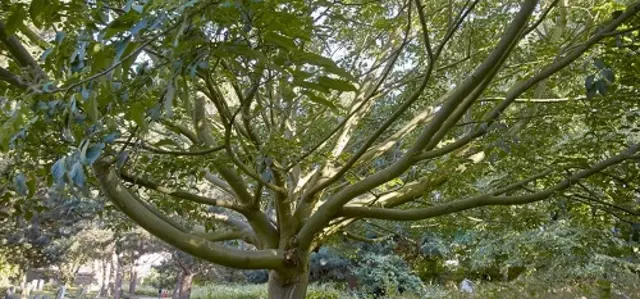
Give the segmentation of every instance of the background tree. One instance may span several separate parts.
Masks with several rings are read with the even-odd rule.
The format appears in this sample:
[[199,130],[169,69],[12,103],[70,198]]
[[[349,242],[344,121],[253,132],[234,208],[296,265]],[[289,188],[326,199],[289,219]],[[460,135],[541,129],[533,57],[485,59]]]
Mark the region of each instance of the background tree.
[[[3,0],[0,32],[1,54],[10,59],[0,70],[0,78],[6,86],[1,146],[29,178],[48,176],[59,192],[89,194],[96,185],[115,207],[152,234],[188,254],[225,266],[269,270],[269,297],[304,298],[309,280],[310,253],[336,234],[366,218],[399,221],[418,221],[455,214],[514,217],[546,203],[578,198],[598,208],[617,206],[618,212],[637,217],[636,194],[626,182],[638,174],[637,93],[636,76],[613,66],[635,64],[640,3],[601,1],[439,1],[314,2],[294,1],[188,1],[126,1],[25,3]],[[25,19],[52,37],[41,39],[30,34]],[[237,250],[217,243],[232,239],[252,245]],[[30,54],[25,43],[44,47],[40,57]],[[17,190],[34,179],[15,179]]]

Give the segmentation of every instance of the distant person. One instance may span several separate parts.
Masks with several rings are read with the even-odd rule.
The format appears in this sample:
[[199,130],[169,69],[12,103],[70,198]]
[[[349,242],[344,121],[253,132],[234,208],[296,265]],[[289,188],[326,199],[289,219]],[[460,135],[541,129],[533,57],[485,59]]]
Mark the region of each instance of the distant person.
[[162,298],[162,290],[160,287],[158,294],[158,298]]

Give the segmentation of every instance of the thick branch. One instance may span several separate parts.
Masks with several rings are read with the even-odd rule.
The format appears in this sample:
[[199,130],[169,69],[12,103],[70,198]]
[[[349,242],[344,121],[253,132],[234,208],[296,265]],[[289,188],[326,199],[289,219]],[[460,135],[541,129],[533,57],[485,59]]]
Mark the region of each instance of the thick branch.
[[523,93],[539,82],[547,78],[566,67],[599,41],[606,37],[607,32],[611,32],[626,20],[635,15],[640,9],[640,1],[631,6],[621,15],[584,43],[576,47],[570,52],[563,57],[558,59],[551,64],[544,68],[534,76],[513,86],[507,93],[505,99],[492,110],[486,113],[483,119],[483,123],[477,126],[475,130],[456,141],[440,148],[432,149],[415,156],[416,160],[428,159],[444,155],[460,148],[488,132],[490,125]]
[[314,235],[320,231],[349,200],[378,186],[404,172],[414,163],[412,156],[424,148],[443,123],[463,99],[479,84],[484,80],[484,76],[497,67],[496,63],[502,59],[513,48],[535,5],[536,1],[530,0],[523,3],[520,11],[506,30],[497,46],[483,63],[477,68],[475,72],[448,96],[448,101],[435,116],[430,125],[424,130],[416,143],[399,161],[379,172],[370,176],[355,184],[346,188],[326,201],[318,210],[305,224],[299,232],[298,239],[302,245],[310,245]]
[[[218,206],[228,208],[236,211],[245,216],[263,245],[270,247],[277,243],[277,232],[264,213],[251,208],[239,205],[231,201],[218,199],[214,199],[190,193],[184,191],[174,190],[145,179],[134,176],[124,171],[121,171],[122,178],[133,183],[174,197],[192,201],[213,206]],[[256,244],[259,249],[261,244]]]
[[16,87],[22,90],[25,90],[29,88],[29,85],[26,83],[18,76],[1,67],[0,68],[0,80],[4,81],[15,87]]
[[0,41],[9,51],[13,57],[18,63],[20,66],[32,69],[34,73],[33,74],[36,79],[43,79],[47,77],[44,72],[29,52],[16,37],[15,35],[7,36],[5,30],[6,28],[4,23],[0,20]]
[[526,204],[547,199],[556,192],[566,189],[576,184],[578,180],[583,179],[613,165],[620,163],[629,158],[640,149],[640,143],[632,146],[624,152],[594,165],[590,168],[577,173],[561,181],[555,185],[547,189],[531,194],[516,196],[499,196],[493,195],[493,192],[472,197],[436,206],[418,209],[401,210],[397,209],[347,207],[343,208],[339,215],[345,217],[374,218],[390,220],[405,221],[425,219],[446,215],[484,206],[509,205],[519,205]]
[[193,255],[218,264],[234,268],[253,269],[276,269],[284,267],[284,259],[281,252],[276,250],[269,250],[247,251],[230,248],[214,244],[200,237],[187,234],[182,232],[156,216],[137,201],[134,197],[119,181],[116,173],[108,168],[111,166],[103,161],[99,161],[94,164],[93,169],[99,184],[106,197],[110,199],[115,205],[143,228],[164,241],[180,249]]

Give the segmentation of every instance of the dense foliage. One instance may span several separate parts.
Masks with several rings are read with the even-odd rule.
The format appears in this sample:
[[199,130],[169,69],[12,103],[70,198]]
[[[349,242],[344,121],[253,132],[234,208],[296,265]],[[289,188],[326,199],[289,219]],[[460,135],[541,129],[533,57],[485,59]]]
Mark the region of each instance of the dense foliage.
[[[4,242],[30,247],[55,238],[56,228],[46,231],[41,219],[72,201],[80,206],[99,207],[87,213],[104,216],[100,227],[113,227],[119,235],[124,222],[110,223],[119,212],[180,252],[227,267],[268,271],[269,297],[303,298],[314,275],[341,277],[322,268],[322,248],[330,245],[340,250],[344,238],[380,242],[390,232],[393,253],[359,255],[354,261],[361,280],[382,285],[379,290],[417,289],[417,275],[425,280],[439,279],[447,271],[444,261],[451,258],[475,272],[492,268],[508,279],[515,272],[560,268],[574,277],[617,263],[636,272],[640,185],[640,141],[638,87],[640,2],[593,0],[512,0],[504,1],[448,0],[323,1],[237,0],[205,1],[147,0],[65,1],[55,0],[0,0],[0,124],[0,149],[11,166],[2,171],[2,220],[19,231]],[[138,253],[115,250],[114,260],[134,264]],[[187,280],[195,274],[181,265]]]

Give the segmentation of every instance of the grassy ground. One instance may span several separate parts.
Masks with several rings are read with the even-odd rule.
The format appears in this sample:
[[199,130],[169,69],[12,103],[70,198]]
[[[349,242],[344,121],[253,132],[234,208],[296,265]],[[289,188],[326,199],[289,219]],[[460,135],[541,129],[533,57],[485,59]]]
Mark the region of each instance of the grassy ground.
[[[625,284],[613,284],[609,282],[592,280],[557,283],[532,279],[523,279],[510,282],[480,282],[475,284],[473,296],[459,291],[457,287],[452,284],[445,287],[439,285],[427,286],[426,293],[422,296],[402,295],[390,296],[389,299],[416,299],[421,298],[450,299],[484,298],[507,299],[515,298],[522,299],[550,298],[557,299],[594,299],[599,298],[622,299],[640,299],[640,285],[636,282]],[[195,287],[192,293],[192,299],[259,299],[266,298],[266,285],[226,285],[210,284],[208,285]],[[316,299],[358,299],[367,297],[354,295],[331,286],[325,286],[311,285],[308,292],[307,298]]]
[[[460,292],[453,283],[446,286],[438,285],[426,286],[426,293],[422,296],[399,295],[386,297],[390,299],[410,299],[427,298],[442,299],[449,298],[453,299],[484,298],[509,299],[513,298],[522,299],[548,298],[559,299],[593,299],[600,298],[623,299],[640,299],[640,284],[638,279],[615,283],[599,280],[591,280],[560,282],[554,282],[539,280],[532,278],[524,278],[508,282],[475,282],[473,296]],[[192,293],[192,299],[262,299],[267,297],[266,285],[216,284],[209,284],[202,286],[194,286]],[[312,284],[308,291],[307,299],[363,299],[368,297],[354,295],[338,286]],[[144,299],[157,298],[157,289],[150,286],[139,285],[135,296],[130,296],[124,292],[123,299],[143,298]],[[57,289],[47,285],[42,292],[33,291],[30,298],[38,294],[45,294],[51,299],[55,298]],[[75,299],[79,291],[79,287],[67,287],[65,299]],[[84,298],[95,298],[95,293],[90,293]]]

